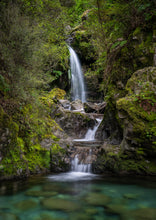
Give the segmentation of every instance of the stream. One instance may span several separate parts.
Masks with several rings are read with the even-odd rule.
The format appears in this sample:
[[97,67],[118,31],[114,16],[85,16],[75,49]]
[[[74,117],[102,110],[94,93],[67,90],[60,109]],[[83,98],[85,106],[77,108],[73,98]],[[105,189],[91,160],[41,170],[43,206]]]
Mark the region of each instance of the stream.
[[[156,219],[156,189],[155,178],[143,178],[110,177],[105,177],[89,173],[73,172],[68,172],[55,175],[41,176],[32,177],[26,180],[20,181],[4,182],[0,184],[0,220],[18,220],[59,220],[63,219],[72,220],[88,220],[100,220],[104,219],[109,220],[118,220],[123,219],[127,220]],[[149,218],[145,217],[149,216]]]

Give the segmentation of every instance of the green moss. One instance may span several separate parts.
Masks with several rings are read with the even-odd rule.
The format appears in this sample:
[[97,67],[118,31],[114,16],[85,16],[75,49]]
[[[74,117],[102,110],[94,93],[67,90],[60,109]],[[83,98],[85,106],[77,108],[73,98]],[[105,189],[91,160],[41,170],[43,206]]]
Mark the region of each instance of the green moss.
[[58,100],[60,99],[64,99],[64,97],[66,94],[67,93],[63,90],[58,88],[55,88],[52,90],[47,94],[46,95],[41,97],[40,100],[42,103],[48,107],[50,107],[55,103],[58,98]]

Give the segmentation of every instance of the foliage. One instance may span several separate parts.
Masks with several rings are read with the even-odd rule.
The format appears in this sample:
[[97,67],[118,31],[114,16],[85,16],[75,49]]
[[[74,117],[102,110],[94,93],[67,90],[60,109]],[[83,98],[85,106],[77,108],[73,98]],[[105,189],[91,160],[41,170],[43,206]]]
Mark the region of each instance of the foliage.
[[49,83],[55,80],[63,74],[63,71],[67,70],[68,66],[68,50],[64,41],[64,29],[63,24],[65,20],[59,1],[54,2],[49,0],[43,1],[27,1],[23,0],[14,2],[10,1],[2,1],[0,5],[1,14],[0,19],[1,32],[0,35],[0,49],[1,53],[0,64],[1,79],[3,79],[3,85],[0,88],[2,91],[9,91],[10,96],[17,97],[17,96],[21,99],[29,99],[34,90],[48,88]]

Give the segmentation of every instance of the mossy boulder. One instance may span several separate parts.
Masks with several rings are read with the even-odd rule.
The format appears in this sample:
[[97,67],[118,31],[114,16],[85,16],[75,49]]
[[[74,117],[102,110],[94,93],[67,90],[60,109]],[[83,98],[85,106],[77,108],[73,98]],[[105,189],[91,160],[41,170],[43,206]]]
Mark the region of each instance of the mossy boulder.
[[156,87],[156,68],[152,67],[148,67],[138,71],[134,73],[132,77],[127,81],[126,89],[128,93],[125,97],[120,99],[116,101],[116,106],[118,110],[118,117],[122,120],[123,125],[123,140],[121,144],[124,150],[126,149],[135,148],[141,149],[146,154],[152,157],[156,155],[156,93],[155,95]]

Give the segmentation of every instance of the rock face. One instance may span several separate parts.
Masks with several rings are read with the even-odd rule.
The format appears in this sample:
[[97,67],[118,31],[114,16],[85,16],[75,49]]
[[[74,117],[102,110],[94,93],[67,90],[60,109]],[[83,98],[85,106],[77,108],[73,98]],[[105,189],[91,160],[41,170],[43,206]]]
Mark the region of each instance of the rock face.
[[156,90],[156,68],[151,67],[136,71],[127,83],[126,88],[128,92],[127,96],[118,100],[117,103],[118,115],[122,122],[123,130],[123,139],[121,145],[123,149],[127,149],[139,147],[148,155],[152,156],[152,157],[156,155],[156,115],[156,96],[155,92]]
[[104,114],[103,120],[97,131],[96,136],[97,139],[103,139],[104,141],[103,150],[97,154],[97,159],[93,165],[93,172],[109,172],[125,174],[130,173],[146,174],[144,173],[152,174],[156,174],[156,165],[154,159],[156,155],[156,84],[156,67],[149,67],[136,71],[128,81],[126,85],[126,95],[123,95],[118,89],[113,91],[111,97],[108,101]]
[[91,116],[87,115],[83,113],[66,110],[63,107],[59,106],[54,107],[56,108],[52,113],[51,115],[61,127],[70,137],[75,138],[83,138],[85,135],[88,129],[89,128],[93,128],[96,123],[95,119]]

